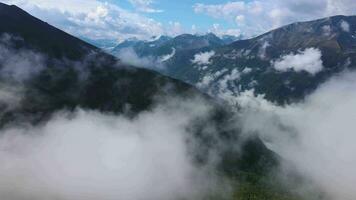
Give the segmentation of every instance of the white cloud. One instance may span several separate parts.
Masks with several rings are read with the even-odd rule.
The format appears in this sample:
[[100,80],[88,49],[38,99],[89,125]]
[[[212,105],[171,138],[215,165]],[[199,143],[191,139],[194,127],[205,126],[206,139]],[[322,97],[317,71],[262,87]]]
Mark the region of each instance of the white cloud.
[[139,56],[132,47],[130,47],[122,49],[114,55],[120,59],[121,62],[137,67],[147,68],[149,69],[160,70],[164,69],[165,65],[163,64],[161,60],[153,56]]
[[112,39],[121,41],[125,39],[134,37],[142,39],[147,39],[154,35],[160,35],[165,32],[164,29],[160,23],[152,19],[133,12],[128,11],[119,7],[117,5],[97,0],[73,0],[64,2],[60,1],[25,0],[1,0],[8,4],[14,4],[20,7],[36,17],[46,21],[51,24],[74,35],[86,37],[93,39]]
[[225,75],[220,79],[218,81],[217,85],[219,92],[218,90],[218,95],[220,99],[225,99],[226,94],[227,95],[230,96],[239,91],[237,91],[234,83],[240,79],[241,75],[241,73],[237,70],[239,69],[233,69],[231,72]]
[[191,61],[193,64],[204,65],[211,64],[211,59],[215,54],[215,52],[214,51],[211,51],[207,52],[202,52],[194,55],[194,59]]
[[296,54],[293,53],[281,56],[280,58],[276,60],[271,62],[272,65],[276,70],[284,72],[289,70],[293,70],[297,72],[304,71],[305,71],[313,75],[319,72],[323,69],[323,64],[321,58],[322,55],[320,50],[319,49],[311,48],[307,48],[306,50],[300,51]]
[[174,57],[175,53],[176,53],[176,49],[174,48],[172,48],[172,52],[169,54],[161,56],[159,60],[162,62],[165,62],[169,60]]
[[152,8],[152,4],[154,3],[153,0],[128,0],[137,10],[141,12],[152,13],[162,12],[164,11],[160,10]]
[[247,67],[245,68],[244,68],[242,72],[243,74],[247,74],[251,72],[252,72],[252,68]]
[[202,3],[198,3],[193,6],[195,12],[198,13],[205,13],[214,17],[219,18],[221,17],[228,18],[231,16],[235,15],[240,12],[246,10],[246,3],[242,1],[237,1],[235,2],[229,2],[225,4],[210,5],[206,5]]
[[166,64],[164,63],[168,61],[172,58],[173,58],[176,53],[176,49],[172,47],[172,52],[169,54],[156,57],[157,56],[139,56],[135,50],[131,47],[127,47],[119,50],[121,51],[115,52],[115,56],[119,58],[123,63],[131,65],[137,67],[145,68],[155,70],[161,71],[166,69]]
[[[311,181],[315,187],[322,189],[325,199],[356,199],[356,193],[354,187],[356,184],[356,175],[354,171],[356,167],[356,148],[354,144],[356,137],[354,133],[356,126],[355,122],[356,118],[356,96],[354,92],[356,88],[356,73],[348,71],[334,78],[333,78],[323,85],[312,94],[306,97],[305,101],[295,104],[283,106],[277,106],[263,99],[263,97],[255,97],[251,94],[241,98],[241,102],[245,102],[246,112],[241,113],[242,119],[245,120],[242,124],[243,129],[246,134],[253,133],[260,133],[270,148],[283,157],[285,162],[294,169],[306,179]],[[298,188],[303,191],[308,188]],[[315,194],[315,190],[310,192]]]
[[[104,199],[108,200],[121,199],[131,200],[176,199],[199,199],[212,189],[219,188],[213,173],[206,174],[211,171],[204,166],[200,167],[194,164],[189,148],[194,145],[194,141],[186,126],[196,117],[201,117],[208,113],[210,109],[198,100],[188,101],[172,100],[166,105],[161,104],[151,111],[143,113],[133,119],[122,116],[114,116],[91,111],[78,110],[74,113],[59,112],[47,123],[34,127],[29,125],[25,128],[17,127],[9,127],[1,131],[0,136],[0,190],[1,198],[9,200],[36,199],[89,200]],[[190,141],[189,146],[186,140]]]
[[348,32],[350,32],[350,27],[349,23],[343,20],[342,19],[340,26],[341,27],[343,31]]
[[243,15],[239,15],[237,16],[236,17],[236,23],[244,23],[245,19],[245,16]]
[[207,75],[203,77],[196,85],[198,88],[203,89],[208,89],[211,83],[213,83],[215,80],[214,76],[210,75]]
[[167,31],[166,33],[171,36],[176,36],[184,33],[185,31],[181,24],[182,23],[170,21],[168,24]]
[[313,20],[317,18],[327,17],[333,15],[352,15],[356,14],[356,5],[353,0],[341,0],[337,1],[331,0],[317,0],[313,1],[307,0],[301,0],[297,1],[293,0],[269,0],[263,1],[255,0],[250,2],[242,1],[232,1],[221,4],[207,4],[199,3],[194,5],[193,8],[196,13],[209,15],[211,17],[224,19],[230,22],[237,22],[237,29],[241,29],[243,35],[250,37],[283,25],[297,21]]

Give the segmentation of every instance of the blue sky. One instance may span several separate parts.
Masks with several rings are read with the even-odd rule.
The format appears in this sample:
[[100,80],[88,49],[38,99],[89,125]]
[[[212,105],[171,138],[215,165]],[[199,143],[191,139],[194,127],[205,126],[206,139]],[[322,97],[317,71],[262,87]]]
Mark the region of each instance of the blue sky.
[[[216,19],[208,17],[198,14],[194,12],[193,5],[203,2],[206,4],[220,4],[228,1],[218,0],[199,0],[201,1],[193,0],[181,0],[177,1],[167,0],[156,0],[152,5],[157,9],[162,10],[162,12],[154,13],[147,13],[146,15],[164,24],[169,24],[169,22],[180,22],[185,29],[190,29],[194,25],[203,30],[208,30],[212,25],[217,23],[226,28],[231,27],[235,27],[235,24],[222,19]],[[112,0],[109,2],[115,3],[124,8],[134,11],[135,7],[126,0]]]
[[181,0],[177,1],[167,0],[0,0],[0,2],[17,5],[31,14],[73,35],[93,39],[104,39],[116,41],[121,41],[129,38],[148,39],[153,36],[164,35],[176,36],[183,33],[200,34],[212,32],[219,36],[228,35],[242,36],[246,38],[254,36],[284,25],[298,21],[310,20],[335,15],[356,15],[356,9],[355,0],[249,0]]

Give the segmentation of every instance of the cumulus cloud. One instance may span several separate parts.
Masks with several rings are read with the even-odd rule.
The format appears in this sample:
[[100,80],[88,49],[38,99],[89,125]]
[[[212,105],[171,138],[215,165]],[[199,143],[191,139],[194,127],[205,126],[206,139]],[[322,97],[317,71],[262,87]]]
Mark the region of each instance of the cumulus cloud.
[[152,4],[154,3],[153,0],[129,0],[129,1],[137,10],[141,12],[152,13],[162,12],[164,11],[160,10],[152,8]]
[[276,70],[284,72],[286,71],[293,70],[297,72],[305,71],[313,75],[314,75],[319,72],[323,69],[323,64],[321,58],[322,55],[320,50],[319,49],[311,48],[307,48],[307,49],[300,51],[296,54],[293,53],[281,56],[280,58],[276,60],[271,62],[272,65]]
[[58,113],[44,125],[19,127],[9,127],[1,131],[0,138],[0,160],[2,164],[0,168],[0,196],[6,200],[37,199],[87,200],[96,199],[126,199],[130,200],[151,199],[199,199],[203,197],[215,188],[219,188],[214,175],[210,170],[209,166],[198,166],[195,162],[191,153],[191,147],[194,141],[187,127],[194,118],[205,116],[209,111],[209,107],[196,100],[186,101],[171,100],[166,104],[161,104],[151,111],[142,113],[134,119],[78,109],[75,113],[62,112]]
[[263,33],[274,28],[297,21],[303,21],[335,15],[354,15],[356,6],[353,2],[353,0],[341,0],[337,1],[329,0],[319,0],[313,1],[305,0],[301,0],[297,2],[293,0],[271,0],[261,1],[255,0],[253,1],[232,1],[220,4],[210,4],[198,3],[193,6],[194,11],[199,14],[205,14],[215,18],[224,19],[230,22],[235,22],[238,29],[242,30],[242,34],[248,37]]
[[239,102],[245,110],[241,115],[244,121],[241,125],[246,134],[259,133],[269,147],[283,158],[286,163],[307,179],[310,179],[315,187],[319,188],[331,199],[356,199],[356,194],[354,188],[356,181],[356,176],[354,172],[356,165],[356,161],[355,157],[356,149],[354,144],[355,136],[354,132],[356,116],[356,94],[353,92],[356,88],[356,76],[355,72],[346,72],[341,75],[334,77],[309,96],[302,102],[282,107],[271,103],[267,101],[261,96],[256,97],[251,93],[246,93],[239,97]]
[[215,52],[213,51],[209,51],[207,52],[202,52],[194,55],[194,59],[191,62],[194,64],[202,65],[206,65],[211,64],[211,59],[215,54]]
[[[126,10],[114,4],[97,0],[75,0],[67,1],[64,3],[60,1],[24,0],[2,0],[2,2],[9,4],[14,4],[29,12],[31,14],[53,25],[74,35],[86,37],[92,39],[110,39],[120,41],[124,40],[124,39],[136,37],[142,39],[147,39],[153,35],[161,35],[164,31],[164,29],[160,23],[150,18],[144,16],[137,13]],[[134,1],[137,2],[150,2],[148,1]]]

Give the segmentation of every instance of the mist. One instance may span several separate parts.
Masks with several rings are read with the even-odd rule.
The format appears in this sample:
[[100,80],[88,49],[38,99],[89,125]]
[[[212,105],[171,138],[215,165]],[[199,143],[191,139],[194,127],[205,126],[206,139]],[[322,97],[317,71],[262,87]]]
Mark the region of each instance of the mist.
[[[138,67],[151,69],[156,70],[162,70],[165,68],[164,61],[168,61],[170,55],[163,56],[160,58],[156,58],[153,56],[139,56],[132,47],[127,47],[129,48],[124,48],[119,51],[115,56],[117,56],[121,61],[122,62],[126,64],[131,65]],[[172,53],[175,53],[175,49],[174,52]]]
[[196,165],[189,149],[187,140],[191,146],[194,140],[186,128],[193,118],[203,116],[209,112],[209,108],[200,102],[194,101],[185,102],[173,100],[166,104],[160,104],[151,111],[142,113],[133,119],[122,115],[118,116],[80,109],[74,112],[63,111],[56,114],[47,122],[38,126],[27,125],[5,128],[0,133],[0,191],[0,197],[9,200],[18,200],[25,199],[29,200],[54,199],[64,200],[119,199],[133,200],[148,199],[198,199],[202,198],[214,189],[218,188],[218,180],[212,171],[213,165],[205,166]]
[[[120,115],[78,108],[74,111],[70,110],[59,111],[38,123],[30,124],[25,117],[12,121],[1,127],[0,134],[0,199],[13,200],[45,200],[49,199],[66,200],[115,200],[119,199],[132,200],[201,199],[217,191],[225,191],[224,180],[215,174],[215,156],[209,157],[204,165],[197,163],[194,152],[198,145],[190,127],[193,121],[209,116],[212,106],[199,98],[181,99],[177,97],[158,98],[158,95],[152,108],[133,117],[131,113],[124,113]],[[0,38],[0,119],[4,113],[21,108],[26,92],[27,82],[41,73],[46,67],[48,59],[45,55],[30,49],[22,48],[14,48],[16,43],[24,40],[4,33]],[[70,66],[78,72],[80,82],[86,80],[89,75],[88,67],[96,55],[87,55],[82,61],[60,60],[51,60],[57,67]]]
[[243,129],[244,134],[248,135],[258,133],[269,147],[283,158],[284,166],[279,173],[281,174],[287,170],[295,170],[307,180],[310,180],[316,188],[327,194],[328,198],[336,200],[343,199],[347,200],[356,199],[356,191],[354,190],[356,183],[356,175],[355,171],[356,167],[356,148],[355,144],[356,136],[356,92],[356,73],[347,71],[336,76],[322,85],[302,102],[284,106],[279,106],[267,101],[261,95],[256,97],[250,92],[246,92],[238,98],[244,110],[240,113],[242,121],[240,125]]
[[16,43],[23,42],[23,38],[13,36],[5,33],[5,34],[0,35],[0,78],[5,79],[10,79],[17,82],[23,82],[27,80],[37,74],[44,69],[45,65],[46,56],[36,51],[23,48],[21,49],[15,49]]

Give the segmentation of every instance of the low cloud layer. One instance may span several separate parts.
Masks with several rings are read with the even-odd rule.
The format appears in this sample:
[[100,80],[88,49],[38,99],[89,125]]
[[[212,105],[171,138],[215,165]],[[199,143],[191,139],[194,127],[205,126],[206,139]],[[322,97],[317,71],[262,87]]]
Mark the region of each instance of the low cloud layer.
[[197,101],[184,102],[171,100],[169,104],[162,104],[152,111],[143,113],[134,119],[130,119],[123,116],[116,116],[90,111],[78,110],[74,113],[62,112],[57,114],[48,123],[35,127],[31,126],[6,128],[0,132],[0,162],[4,164],[0,165],[0,197],[9,200],[18,200],[25,199],[29,200],[48,199],[70,200],[123,199],[131,200],[184,199],[199,199],[206,195],[211,188],[217,188],[216,180],[206,167],[199,167],[194,164],[192,156],[189,152],[187,140],[192,141],[186,127],[194,117],[204,116],[210,109]]
[[314,75],[319,72],[323,69],[323,64],[321,58],[322,55],[320,50],[319,49],[311,48],[307,48],[307,49],[300,51],[296,54],[292,53],[285,55],[281,56],[280,58],[276,60],[271,62],[272,66],[278,71],[285,72],[290,70],[294,70],[296,72],[306,71],[307,72],[313,75]]
[[252,93],[246,93],[239,97],[239,102],[246,110],[241,114],[245,121],[241,124],[246,134],[259,133],[269,147],[280,155],[287,163],[291,164],[301,175],[310,180],[333,200],[346,199],[356,199],[356,194],[354,187],[356,184],[356,176],[354,172],[356,165],[356,161],[355,157],[356,149],[354,143],[356,136],[354,133],[356,129],[355,121],[356,119],[356,96],[354,92],[356,88],[356,72],[346,72],[343,74],[335,77],[320,87],[303,102],[282,107],[273,104],[265,100],[262,96],[254,97]]
[[[0,172],[0,198],[8,200],[44,200],[48,199],[69,200],[95,200],[99,199],[112,200],[121,199],[132,200],[201,199],[212,192],[223,189],[220,181],[215,174],[215,158],[207,157],[206,165],[198,165],[195,156],[196,141],[191,132],[192,120],[203,119],[210,114],[211,107],[206,104],[204,100],[192,98],[188,100],[173,98],[171,99],[159,99],[151,110],[143,112],[137,116],[116,115],[87,110],[63,111],[54,114],[48,121],[33,125],[25,123],[22,114],[19,120],[13,120],[5,126],[1,123],[0,138]],[[0,121],[5,112],[20,109],[23,102],[22,96],[26,93],[26,79],[35,77],[46,65],[45,56],[30,50],[22,49],[15,49],[12,45],[13,40],[22,40],[5,34],[0,41],[0,68],[1,72],[0,95]],[[80,62],[56,60],[57,65],[72,66],[84,80],[88,74],[86,67],[93,58],[89,55]]]
[[[136,51],[131,47],[127,47],[129,48],[124,48],[119,51],[115,54],[123,63],[131,65],[137,67],[146,68],[156,70],[163,70],[165,66],[164,63],[165,61],[169,60],[171,55],[166,55],[162,57],[158,58],[153,56],[141,56],[137,55]],[[172,57],[175,53],[174,49],[172,53]]]
[[215,52],[213,51],[209,51],[207,52],[202,52],[194,55],[194,59],[191,62],[194,64],[202,65],[206,65],[211,64],[211,59],[215,54]]

